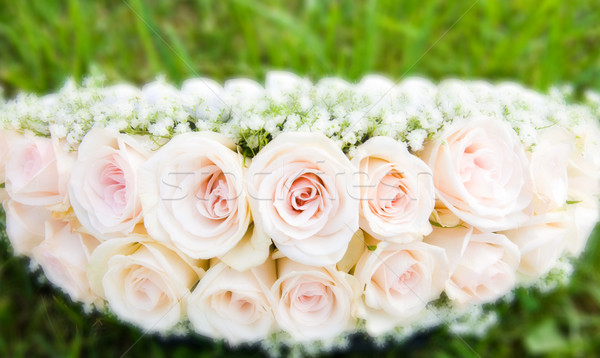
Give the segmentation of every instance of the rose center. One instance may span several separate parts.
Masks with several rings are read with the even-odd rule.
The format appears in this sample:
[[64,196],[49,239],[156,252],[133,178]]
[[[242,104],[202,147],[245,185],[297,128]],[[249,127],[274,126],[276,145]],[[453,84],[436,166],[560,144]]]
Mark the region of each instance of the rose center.
[[301,212],[306,210],[317,211],[321,206],[321,194],[320,189],[323,185],[322,179],[312,173],[305,173],[298,177],[293,183],[289,192],[289,202],[292,208],[297,212]]
[[200,204],[204,210],[200,210],[205,213],[207,217],[216,220],[221,220],[226,218],[231,214],[233,203],[233,198],[231,198],[229,185],[227,179],[222,171],[218,167],[214,166],[211,171],[206,180],[203,180],[200,189]]
[[40,170],[42,165],[42,161],[41,154],[37,146],[32,146],[27,150],[25,158],[25,162],[23,164],[23,173],[26,179],[32,178]]
[[377,187],[377,197],[369,201],[369,204],[372,210],[377,212],[384,217],[393,217],[400,213],[405,212],[410,202],[410,198],[408,194],[408,189],[405,184],[403,175],[397,171],[393,170],[386,174],[381,180]]
[[403,295],[405,295],[412,291],[414,286],[416,285],[420,278],[420,276],[418,272],[413,265],[397,277],[392,286],[391,289]]
[[151,311],[161,304],[167,298],[161,289],[154,281],[151,276],[148,276],[148,271],[142,267],[138,267],[132,271],[131,275],[134,279],[127,285],[126,289],[132,291],[130,296],[132,299],[131,304],[145,311]]
[[332,295],[331,288],[329,287],[325,287],[323,284],[316,282],[306,283],[300,285],[297,290],[297,295],[294,304],[297,309],[305,313],[316,312],[321,310],[328,305]]
[[471,194],[483,197],[487,197],[501,195],[499,191],[498,185],[502,175],[499,165],[501,164],[503,156],[492,144],[486,145],[479,143],[473,143],[466,147],[460,162],[460,176],[462,181]]
[[103,200],[111,209],[116,214],[122,213],[127,203],[127,188],[125,176],[122,168],[112,161],[107,164],[103,168],[100,176],[100,180],[103,190],[102,194]]

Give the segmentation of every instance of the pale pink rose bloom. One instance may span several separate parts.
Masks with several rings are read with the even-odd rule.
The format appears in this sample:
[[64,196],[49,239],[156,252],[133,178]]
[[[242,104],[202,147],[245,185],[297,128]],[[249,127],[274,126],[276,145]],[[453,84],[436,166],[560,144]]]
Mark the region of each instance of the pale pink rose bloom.
[[173,248],[157,242],[145,235],[129,235],[131,236],[104,241],[94,251],[91,256],[88,271],[88,279],[93,292],[107,301],[110,308],[119,318],[152,332],[164,332],[173,327],[186,316],[185,298],[204,273],[207,263],[202,261],[192,259]]
[[528,215],[524,212],[530,205],[533,197],[529,172],[529,164],[522,144],[514,131],[508,123],[493,119],[472,119],[460,120],[450,125],[437,137],[426,144],[421,157],[432,167],[437,195],[440,201],[463,221],[483,231],[493,231],[509,229],[517,226],[528,219]]
[[284,257],[277,260],[277,266],[278,278],[272,288],[272,294],[276,301],[273,307],[276,319],[281,329],[287,332],[297,341],[303,341],[333,338],[345,331],[353,328],[356,319],[354,315],[355,309],[360,292],[360,288],[352,275],[339,271],[332,265],[321,267],[312,267],[295,262]]
[[427,303],[438,298],[444,288],[449,276],[448,260],[443,249],[420,241],[401,243],[382,241],[377,244],[375,249],[368,247],[364,252],[357,264],[354,273],[364,290],[364,296],[358,315],[366,320],[366,328],[370,335],[379,335],[397,326],[408,324],[418,319],[425,309]]
[[473,233],[473,228],[461,227],[451,228],[434,228],[433,232],[428,237],[424,238],[424,242],[443,248],[449,260],[451,277],[446,283],[445,292],[450,299],[460,306],[471,304],[480,304],[494,301],[514,288],[516,281],[516,272],[519,265],[520,255],[519,248],[504,235],[489,233]]
[[590,237],[600,218],[600,212],[598,202],[593,199],[593,197],[579,203],[567,205],[567,213],[568,231],[566,235],[565,249],[570,255],[579,256],[583,252]]
[[15,254],[19,255],[32,256],[32,249],[38,245],[44,240],[45,234],[45,222],[54,220],[50,210],[42,206],[34,206],[24,205],[13,200],[9,200],[3,203],[6,214],[6,232],[12,247]]
[[268,336],[275,328],[275,322],[272,310],[273,299],[270,290],[277,277],[275,262],[269,259],[261,265],[242,272],[237,271],[221,261],[211,266],[187,300],[187,307],[188,317],[196,332],[214,338],[225,338],[230,344],[261,340]]
[[73,301],[79,301],[90,305],[99,299],[91,290],[87,276],[87,268],[91,254],[101,241],[92,236],[73,231],[69,223],[58,220],[51,220],[39,225],[45,225],[45,238],[41,244],[32,250],[34,259],[41,267],[48,280],[68,294]]
[[68,187],[69,191],[69,197],[73,210],[79,221],[89,233],[101,239],[125,235],[133,231],[136,224],[142,221],[142,206],[139,197],[138,182],[139,169],[149,155],[139,138],[121,134],[105,128],[96,128],[89,131],[83,139],[78,149],[77,160],[74,165]]
[[566,210],[558,210],[547,214],[534,217],[518,228],[502,232],[505,235],[518,246],[521,254],[521,258],[518,272],[523,275],[523,279],[528,280],[534,279],[542,276],[547,273],[554,267],[565,250],[566,244],[569,239],[569,230],[572,224],[572,218]]
[[64,151],[58,140],[53,138],[38,137],[31,135],[27,135],[15,142],[10,152],[6,167],[6,190],[12,199],[26,205],[64,205],[67,200],[67,185],[75,155],[69,152]]
[[569,253],[576,256],[580,255],[584,248],[592,231],[600,218],[600,210],[599,206],[600,194],[600,154],[600,126],[596,123],[585,123],[575,129],[575,149],[569,158],[568,171],[569,178],[568,197],[572,204],[567,205],[567,210],[571,218],[571,226],[566,244],[566,248]]
[[242,156],[234,151],[235,147],[234,143],[220,134],[209,132],[195,132],[176,136],[154,154],[142,167],[140,173],[140,193],[144,215],[144,224],[151,236],[163,242],[171,242],[179,249],[191,257],[206,259],[220,257],[230,265],[242,270],[261,264],[267,258],[269,251],[270,239],[256,227],[251,226],[252,218],[244,186],[244,169]]
[[530,159],[531,164],[530,170],[535,198],[535,204],[536,214],[541,214],[562,207],[566,204],[568,197],[569,180],[568,175],[568,167],[569,159],[575,147],[575,139],[573,134],[561,127],[555,126],[543,130],[539,133],[537,143],[531,150]]
[[[374,137],[358,147],[352,162],[358,169],[360,180],[361,201],[360,206],[360,227],[376,239],[392,241],[401,238],[416,240],[422,235],[429,234],[432,229],[428,219],[433,210],[435,201],[435,192],[431,170],[422,160],[410,153],[404,145],[388,137]],[[407,233],[415,234],[413,239],[407,235],[400,235]]]
[[358,230],[359,212],[359,200],[358,181],[354,178],[356,170],[341,150],[328,138],[322,134],[314,133],[283,133],[268,144],[254,157],[246,175],[251,206],[256,225],[261,226],[284,255],[295,261],[309,265],[320,266],[334,264],[342,258],[353,235]]

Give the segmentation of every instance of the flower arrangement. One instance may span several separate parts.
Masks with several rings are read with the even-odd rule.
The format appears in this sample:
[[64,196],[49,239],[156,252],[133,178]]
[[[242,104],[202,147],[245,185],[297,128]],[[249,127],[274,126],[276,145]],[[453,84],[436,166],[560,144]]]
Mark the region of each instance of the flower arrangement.
[[586,93],[586,105],[570,104],[568,88],[544,95],[511,83],[498,84],[449,80],[436,85],[421,79],[407,79],[397,85],[381,76],[367,76],[355,85],[333,77],[314,83],[289,73],[270,72],[263,86],[249,80],[229,80],[222,86],[206,78],[187,80],[179,90],[160,79],[140,89],[126,85],[104,87],[100,78],[87,80],[81,88],[69,81],[59,93],[38,97],[26,94],[0,103],[0,177],[7,232],[15,254],[28,256],[54,285],[88,307],[111,312],[121,319],[152,332],[194,332],[234,344],[245,342],[340,344],[346,332],[365,331],[376,338],[389,334],[405,336],[418,329],[449,322],[452,329],[476,332],[493,322],[493,312],[481,306],[509,296],[514,287],[525,285],[552,286],[568,278],[571,258],[579,256],[599,216],[600,172],[600,96]]

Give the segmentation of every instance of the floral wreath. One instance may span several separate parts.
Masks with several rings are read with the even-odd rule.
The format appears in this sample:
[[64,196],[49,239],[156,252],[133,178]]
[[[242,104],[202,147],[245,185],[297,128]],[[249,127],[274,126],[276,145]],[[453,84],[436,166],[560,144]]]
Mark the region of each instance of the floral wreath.
[[101,78],[87,79],[80,88],[70,81],[57,93],[40,97],[24,94],[0,103],[0,178],[7,233],[15,254],[28,256],[51,282],[86,307],[109,312],[149,332],[179,333],[192,331],[233,344],[258,341],[271,348],[283,344],[341,345],[349,332],[364,331],[374,337],[406,337],[417,330],[445,323],[458,332],[480,332],[494,322],[494,312],[481,306],[508,297],[517,286],[553,287],[569,278],[572,258],[580,255],[599,216],[600,172],[600,95],[586,92],[585,104],[571,104],[569,88],[553,88],[547,96],[514,84],[447,80],[436,85],[418,77],[395,83],[381,76],[367,76],[355,85],[333,77],[315,83],[286,72],[270,72],[264,86],[246,79],[226,81],[223,86],[207,78],[188,79],[179,90],[160,79],[139,89],[128,85],[104,86]]

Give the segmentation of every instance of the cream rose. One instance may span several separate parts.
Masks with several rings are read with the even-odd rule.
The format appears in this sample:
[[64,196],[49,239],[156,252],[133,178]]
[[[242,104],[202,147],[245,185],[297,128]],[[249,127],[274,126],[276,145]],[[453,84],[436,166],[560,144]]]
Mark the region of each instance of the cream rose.
[[554,126],[540,132],[536,146],[534,146],[531,152],[531,162],[530,171],[532,179],[533,189],[537,203],[536,206],[536,213],[541,214],[564,206],[568,198],[568,189],[569,185],[568,174],[568,166],[569,158],[574,149],[575,143],[574,136],[562,127]]
[[567,205],[568,224],[568,231],[566,235],[565,250],[572,255],[578,256],[582,253],[592,232],[596,226],[600,218],[600,211],[597,200],[596,201],[593,197],[579,203]]
[[[206,259],[225,255],[242,241],[245,254],[243,259],[254,266],[262,263],[268,255],[270,239],[258,229],[254,228],[255,234],[247,236],[247,240],[242,240],[247,233],[252,219],[247,197],[244,188],[244,169],[242,163],[242,156],[234,151],[235,147],[233,142],[218,134],[209,132],[195,132],[176,136],[161,148],[142,166],[140,174],[140,193],[144,215],[144,223],[150,235],[162,241],[171,241],[179,249],[191,257]],[[235,255],[229,255],[228,263],[235,262]]]
[[432,229],[428,219],[434,208],[435,198],[435,192],[431,170],[422,160],[408,152],[407,148],[402,144],[389,137],[374,137],[358,147],[352,162],[358,170],[360,181],[361,200],[360,205],[360,227],[376,239],[392,241],[401,238],[411,238],[409,236],[399,234],[412,233],[417,236],[429,234]]
[[317,268],[298,263],[284,257],[277,260],[278,278],[272,288],[272,294],[276,301],[273,307],[276,319],[280,327],[291,335],[295,340],[302,341],[333,338],[348,329],[352,329],[355,319],[354,312],[360,290],[354,277],[346,273],[339,271],[332,265]]
[[74,165],[68,187],[69,191],[69,197],[73,210],[79,221],[90,234],[102,239],[129,234],[142,219],[142,208],[138,193],[138,186],[137,181],[139,168],[149,155],[140,141],[134,137],[117,133],[105,128],[96,128],[88,132],[82,141],[78,149],[77,160]]
[[576,140],[575,149],[571,153],[568,164],[568,173],[569,177],[568,196],[571,203],[567,205],[567,211],[571,221],[566,247],[567,251],[576,256],[581,254],[593,229],[600,218],[600,155],[600,129],[598,125],[587,123],[575,129]]
[[118,317],[128,322],[135,324],[148,331],[158,331],[163,332],[175,326],[185,315],[185,297],[190,294],[190,290],[203,274],[206,263],[198,260],[193,260],[174,250],[143,235],[133,235],[131,236],[105,241],[96,248],[90,259],[88,275],[90,285],[95,294],[106,300]]
[[420,241],[402,244],[382,241],[377,244],[375,249],[371,251],[372,247],[367,248],[357,263],[354,274],[364,289],[364,296],[358,315],[366,320],[366,328],[370,335],[378,335],[388,331],[396,326],[409,323],[417,319],[430,301],[438,298],[444,288],[449,276],[448,260],[443,249]]
[[42,206],[31,206],[22,204],[13,200],[9,200],[4,203],[4,207],[6,214],[6,232],[15,254],[19,255],[23,255],[31,257],[33,254],[32,249],[38,245],[44,240],[45,234],[45,222],[53,220],[51,211]]
[[187,307],[188,317],[196,332],[215,338],[225,338],[229,342],[233,344],[264,339],[273,330],[275,322],[271,306],[273,302],[271,296],[270,289],[277,277],[275,262],[269,259],[261,265],[243,272],[236,271],[222,262],[218,262],[209,269],[187,300]]
[[529,217],[523,211],[532,203],[531,181],[529,175],[529,164],[522,144],[514,131],[508,123],[492,119],[470,119],[457,121],[444,130],[439,137],[427,143],[422,156],[433,170],[433,178],[438,197],[446,207],[467,223],[483,231],[494,231],[515,228]]
[[461,306],[468,304],[480,304],[494,301],[510,291],[516,283],[516,271],[519,266],[520,254],[518,247],[503,235],[492,233],[473,233],[473,229],[460,226],[455,228],[434,228],[432,234],[425,238],[424,242],[443,248],[446,252],[449,261],[451,275],[445,286],[445,291],[449,298]]
[[293,260],[307,265],[320,266],[334,264],[342,258],[353,235],[358,228],[358,215],[359,198],[358,183],[354,178],[355,169],[341,150],[335,146],[332,140],[321,134],[313,133],[283,133],[268,144],[254,157],[247,174],[248,191],[255,220],[273,240],[278,249],[286,256]]
[[73,231],[69,223],[58,220],[45,221],[45,237],[42,243],[32,250],[34,259],[39,263],[48,280],[68,294],[73,301],[79,301],[88,304],[94,303],[99,298],[92,292],[87,276],[87,268],[92,251],[99,245],[100,241],[92,236]]
[[12,199],[26,205],[57,205],[66,203],[67,185],[75,154],[65,152],[61,147],[59,141],[53,138],[38,137],[31,135],[27,135],[15,141],[6,164],[6,190]]
[[518,271],[527,279],[537,278],[547,273],[553,268],[564,251],[571,223],[571,218],[565,210],[561,210],[544,215],[534,217],[521,227],[503,232],[508,238],[518,246],[521,254],[521,259]]

